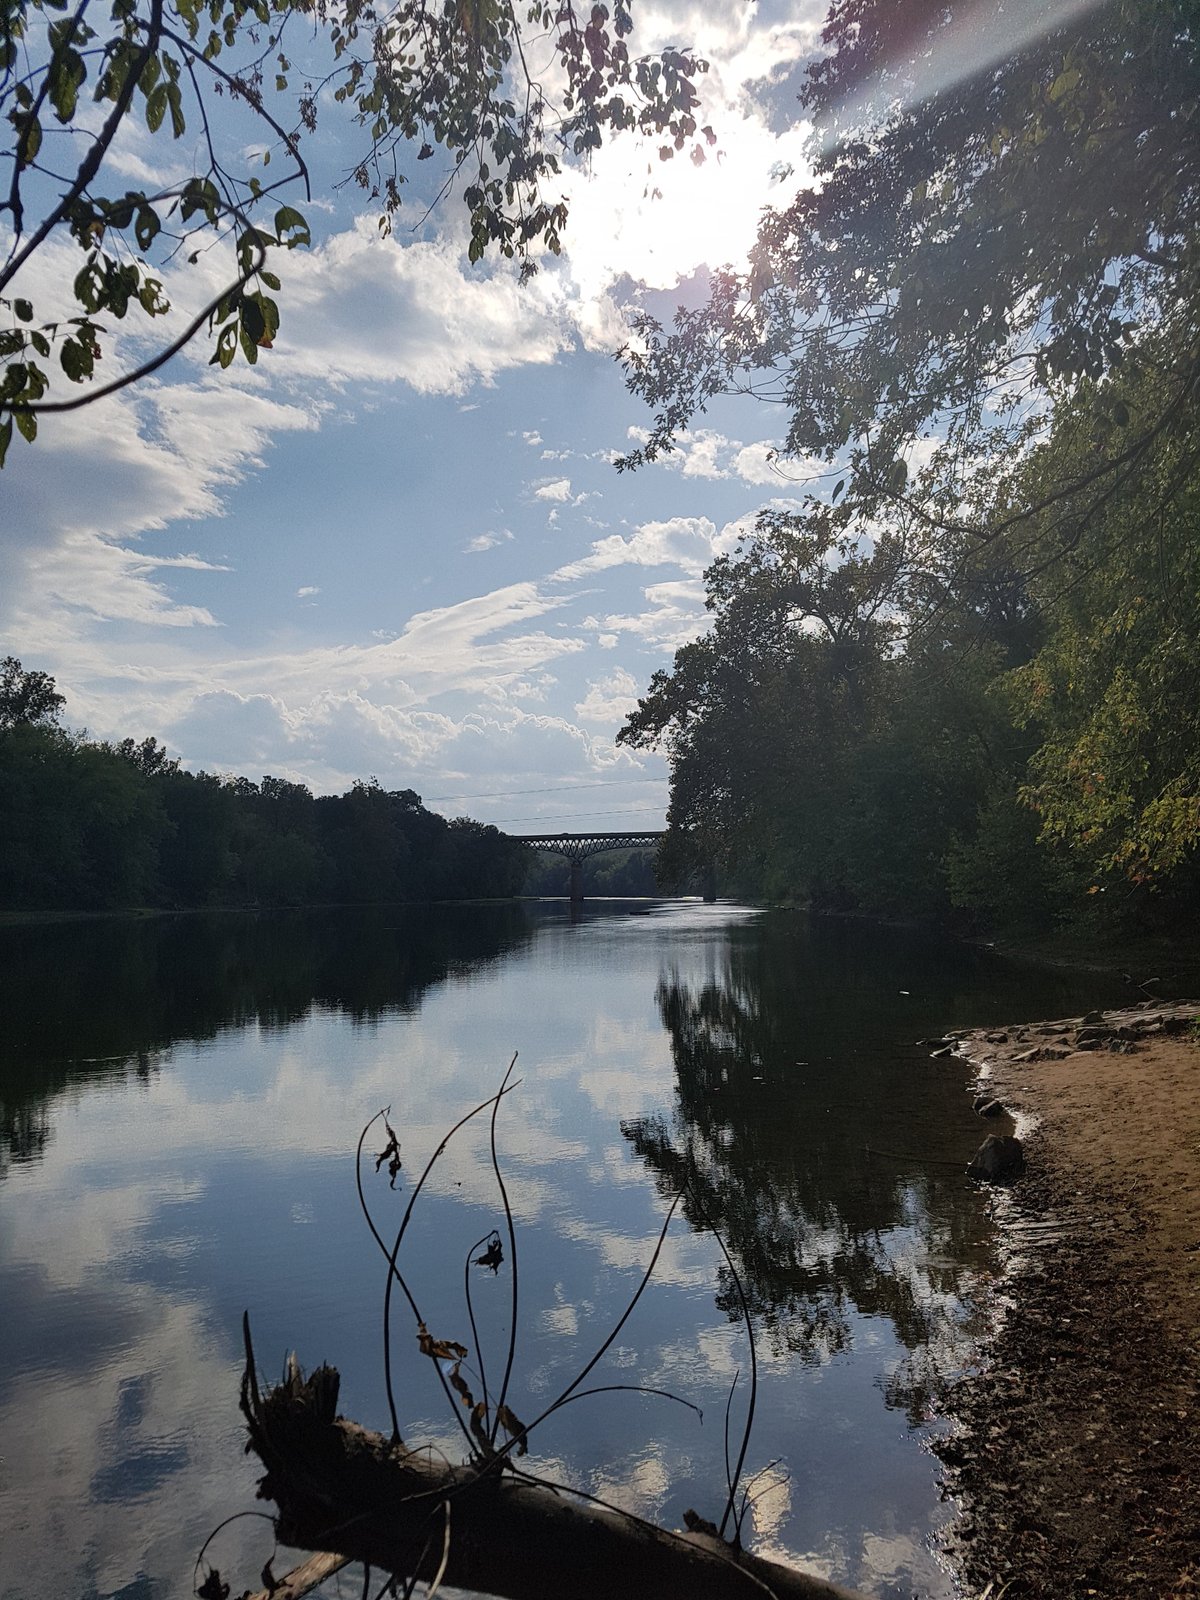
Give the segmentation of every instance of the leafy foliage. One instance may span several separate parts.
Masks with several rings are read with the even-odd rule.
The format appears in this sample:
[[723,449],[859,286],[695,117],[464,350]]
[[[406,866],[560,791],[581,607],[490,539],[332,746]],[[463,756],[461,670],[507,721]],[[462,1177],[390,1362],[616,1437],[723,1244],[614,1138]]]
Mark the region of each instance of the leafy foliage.
[[57,692],[53,679],[44,672],[23,670],[21,663],[15,657],[9,656],[0,661],[0,732],[19,726],[44,726],[56,722],[65,698]]
[[[1097,875],[1119,874],[1138,886],[1162,883],[1194,855],[1200,836],[1200,730],[1197,711],[1200,682],[1200,548],[1196,536],[1200,491],[1194,411],[1146,457],[1138,482],[1113,495],[1071,548],[1046,565],[1036,587],[1056,621],[1044,647],[1013,679],[1014,712],[1042,738],[1022,794],[1040,815],[1044,838],[1059,841],[1093,865]],[[1020,475],[1035,495],[1042,484],[1069,479],[1074,462],[1095,450],[1085,419],[1089,401],[1083,396],[1078,406],[1062,413],[1053,434]],[[1127,432],[1136,432],[1156,398],[1149,385],[1131,392]],[[1039,529],[1042,555],[1056,549],[1055,535]]]
[[[395,0],[76,0],[4,0],[0,12],[0,111],[11,133],[0,156],[0,218],[10,230],[0,277],[0,466],[15,431],[32,442],[41,413],[72,409],[151,374],[206,327],[215,340],[211,362],[225,369],[240,356],[253,365],[278,337],[280,277],[269,264],[274,255],[311,242],[304,214],[278,198],[289,185],[311,197],[303,143],[314,131],[325,99],[343,107],[364,141],[351,177],[380,208],[380,230],[390,232],[407,178],[401,160],[412,150],[419,163],[441,150],[449,167],[437,196],[458,185],[470,216],[472,262],[492,249],[534,271],[539,248],[559,251],[567,210],[556,185],[562,160],[584,159],[610,134],[632,129],[661,138],[664,159],[689,146],[700,156],[713,131],[698,129],[696,81],[706,64],[679,48],[641,59],[630,52],[631,0],[595,5],[583,16],[570,4],[529,3],[523,22],[511,0]],[[182,280],[214,248],[225,258],[226,284],[151,356],[102,383],[96,376],[115,319],[164,317],[172,309],[164,283],[169,268]],[[186,173],[143,188],[108,193],[119,142],[134,124],[170,146],[159,154],[164,171]],[[74,399],[49,397],[60,377],[83,389]],[[555,88],[550,92],[529,63],[534,50]],[[68,238],[78,252],[73,263],[53,246]],[[233,152],[241,144],[252,152],[239,166]],[[273,157],[282,161],[282,177],[267,172]]]
[[101,909],[153,905],[175,908],[231,905],[376,904],[395,901],[508,897],[518,892],[526,869],[527,848],[491,827],[463,818],[451,822],[425,809],[414,791],[384,791],[375,780],[355,784],[346,795],[314,797],[304,785],[269,776],[260,782],[185,771],[154,739],[97,744],[56,725],[61,696],[45,673],[26,673],[9,657],[0,680],[0,871],[0,905],[12,909]]
[[662,454],[716,394],[744,391],[782,403],[790,417],[783,453],[836,463],[833,493],[807,493],[799,511],[762,516],[755,537],[705,575],[714,628],[656,676],[620,738],[665,748],[672,761],[671,829],[661,859],[682,871],[696,855],[717,861],[736,883],[829,905],[1030,924],[1119,903],[1120,915],[1191,916],[1200,868],[1198,487],[1200,483],[1200,298],[1197,13],[1190,1],[1111,0],[1083,9],[837,0],[802,99],[813,120],[813,179],[786,208],[765,214],[747,272],[715,274],[707,304],[678,312],[672,332],[647,317],[625,359],[631,387],[659,409],[654,429],[624,467]]
[[[1200,873],[1200,652],[1200,573],[1194,528],[1200,475],[1181,422],[1145,462],[1137,490],[1129,484],[1064,547],[1059,516],[1049,511],[983,546],[964,537],[930,545],[893,531],[850,540],[833,531],[828,513],[767,513],[735,557],[717,561],[706,576],[712,631],[677,652],[673,671],[658,673],[619,737],[626,744],[664,747],[672,764],[672,795],[662,861],[680,876],[701,860],[715,861],[737,886],[832,907],[945,918],[956,906],[985,925],[1030,926],[1080,916],[1090,897],[1119,889],[1122,916],[1183,915]],[[1046,443],[992,482],[993,507],[1035,498],[1093,453],[1094,395],[1084,390],[1060,415]],[[1139,428],[1143,392],[1132,389],[1128,431]]]
[[[1056,483],[1041,498],[1075,529],[1117,484],[1136,477],[1147,449],[1193,405],[1200,364],[1200,145],[1195,136],[1200,78],[1195,5],[1189,0],[1111,0],[1087,8],[1026,6],[1001,13],[964,2],[838,0],[824,30],[830,53],[811,68],[802,101],[813,122],[813,181],[787,207],[766,213],[747,271],[715,274],[707,305],[678,312],[671,332],[647,316],[625,358],[631,387],[659,412],[647,443],[624,459],[630,467],[672,448],[677,435],[719,393],[748,392],[786,407],[786,453],[845,463],[844,521],[906,502],[934,526],[997,534],[963,487],[980,460],[1021,449],[1044,425],[1047,408],[1089,380],[1100,458],[1078,465],[1069,509]],[[1118,450],[1102,448],[1131,415],[1128,388],[1153,370],[1158,399]],[[1037,509],[1018,503],[999,520],[1011,526]],[[1160,336],[1152,356],[1143,341],[1152,330]],[[929,467],[914,480],[913,462],[927,457]]]

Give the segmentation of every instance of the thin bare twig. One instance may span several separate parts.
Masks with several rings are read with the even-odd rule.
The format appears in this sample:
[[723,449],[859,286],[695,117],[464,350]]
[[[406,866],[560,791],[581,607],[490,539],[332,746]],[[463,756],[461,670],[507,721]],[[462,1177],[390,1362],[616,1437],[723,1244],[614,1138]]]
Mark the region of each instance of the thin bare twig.
[[[700,1218],[716,1239],[724,1257],[738,1296],[748,1336],[751,1363],[750,1390],[746,1421],[738,1457],[730,1485],[730,1492],[719,1527],[719,1534],[723,1538],[730,1517],[734,1510],[737,1485],[741,1476],[753,1427],[758,1385],[756,1348],[752,1319],[742,1283],[721,1233],[708,1218],[695,1187],[690,1185],[688,1192]],[[735,1520],[735,1543],[740,1548],[740,1523]]]
[[511,1305],[509,1339],[506,1362],[495,1415],[489,1437],[495,1444],[501,1413],[504,1409],[515,1358],[519,1301],[517,1248],[514,1221],[498,1159],[496,1143],[496,1122],[500,1101],[517,1062],[519,1054],[515,1051],[493,1105],[490,1126],[490,1146],[493,1169],[502,1200],[510,1246],[511,1290]]

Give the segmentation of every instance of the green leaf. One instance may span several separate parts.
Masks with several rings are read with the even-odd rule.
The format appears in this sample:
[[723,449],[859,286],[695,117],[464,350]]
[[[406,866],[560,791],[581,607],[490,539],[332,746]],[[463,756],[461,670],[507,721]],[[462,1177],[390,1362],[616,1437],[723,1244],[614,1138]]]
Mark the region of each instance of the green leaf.
[[18,429],[27,442],[32,443],[37,437],[37,418],[33,413],[25,411],[18,411],[13,414]]
[[888,485],[890,492],[897,495],[903,492],[907,484],[908,470],[906,462],[898,457],[892,464],[888,476]]
[[139,209],[135,226],[135,233],[139,247],[143,251],[147,250],[161,228],[161,221],[151,206],[146,206]]
[[62,345],[60,351],[60,360],[64,373],[72,382],[80,382],[92,372],[92,363],[90,354],[78,340],[68,339]]
[[42,132],[40,124],[35,117],[19,119],[20,133],[17,145],[18,162],[22,166],[28,165],[36,159],[42,143]]
[[153,133],[159,132],[167,109],[168,84],[160,82],[146,98],[145,115],[147,127]]
[[12,437],[13,428],[11,419],[5,419],[0,425],[0,469],[2,469]]
[[32,322],[33,314],[33,309],[30,301],[23,298],[18,298],[13,301],[13,311],[19,320],[26,323]]
[[1073,92],[1081,80],[1081,73],[1077,68],[1071,67],[1062,72],[1055,80],[1048,93],[1048,98],[1051,103],[1056,103]]
[[279,209],[275,216],[275,231],[280,243],[289,249],[311,243],[311,235],[309,227],[302,214],[291,207],[285,206]]
[[261,309],[255,299],[249,298],[243,302],[241,310],[241,321],[243,335],[251,340],[256,347],[260,339],[266,333],[266,323]]
[[223,329],[212,357],[209,364],[218,364],[223,370],[229,367],[236,355],[237,341],[237,328],[235,324],[231,323]]
[[177,82],[172,81],[167,88],[167,98],[171,113],[173,137],[178,140],[186,130],[186,123],[183,113],[181,91]]
[[844,478],[838,482],[833,491],[831,499],[831,503],[835,503],[845,489],[846,481]]

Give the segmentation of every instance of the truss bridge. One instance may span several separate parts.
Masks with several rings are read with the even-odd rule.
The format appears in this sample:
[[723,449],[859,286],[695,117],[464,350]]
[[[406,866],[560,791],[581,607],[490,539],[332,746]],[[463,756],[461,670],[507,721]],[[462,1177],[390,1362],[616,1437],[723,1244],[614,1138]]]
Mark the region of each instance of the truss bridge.
[[607,833],[603,832],[581,833],[562,833],[539,835],[511,835],[522,843],[539,850],[563,856],[570,862],[570,898],[574,905],[583,901],[582,880],[582,862],[592,855],[620,849],[653,848],[663,836],[662,830],[653,831]]

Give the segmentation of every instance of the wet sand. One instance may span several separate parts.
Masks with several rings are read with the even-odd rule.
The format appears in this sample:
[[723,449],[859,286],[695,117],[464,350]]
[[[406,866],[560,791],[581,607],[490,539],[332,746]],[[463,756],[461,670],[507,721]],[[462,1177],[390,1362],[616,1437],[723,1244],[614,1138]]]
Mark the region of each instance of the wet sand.
[[1008,1266],[995,1291],[996,1323],[980,1368],[953,1387],[944,1409],[959,1426],[939,1447],[950,1490],[964,1505],[949,1548],[970,1597],[1018,1599],[1200,1600],[1200,1046],[1190,1025],[1198,1006],[1145,1004],[1136,1008],[963,1035],[953,1052],[972,1061],[980,1089],[1000,1100],[1009,1115],[980,1122],[980,1134],[1017,1132],[1024,1145],[1027,1171],[1009,1187],[996,1189],[996,1211],[1007,1243]]

